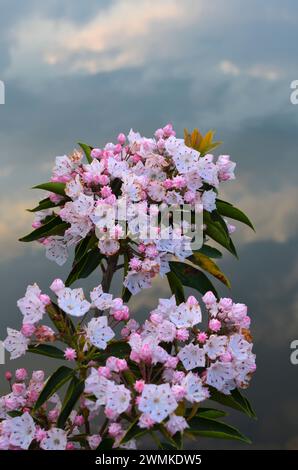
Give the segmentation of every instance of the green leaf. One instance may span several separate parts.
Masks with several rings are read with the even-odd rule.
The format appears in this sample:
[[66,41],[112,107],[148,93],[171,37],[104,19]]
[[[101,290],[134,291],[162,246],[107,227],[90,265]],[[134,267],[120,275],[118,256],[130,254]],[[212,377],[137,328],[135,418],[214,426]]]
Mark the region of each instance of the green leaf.
[[207,277],[203,272],[193,267],[188,264],[181,262],[170,262],[170,267],[173,272],[179,279],[184,286],[190,287],[195,289],[199,291],[203,296],[207,291],[212,291],[217,298],[219,298],[217,292],[213,285]]
[[65,189],[66,185],[65,183],[57,182],[45,182],[47,183],[42,183],[38,185],[33,187],[32,189],[39,189],[44,190],[63,196],[65,196]]
[[84,152],[86,157],[89,164],[92,162],[91,152],[93,148],[87,144],[80,142],[78,142],[78,144],[82,149]]
[[45,198],[39,202],[38,206],[32,209],[28,209],[29,212],[36,212],[52,208],[58,207],[60,204],[59,202],[58,204],[53,202],[48,198]]
[[64,222],[63,222],[59,216],[53,216],[44,224],[40,227],[36,229],[29,234],[19,239],[19,241],[25,242],[29,242],[37,240],[41,238],[56,235],[63,235],[65,231],[70,225]]
[[145,429],[141,429],[138,425],[139,418],[137,418],[129,427],[126,432],[122,439],[121,438],[120,444],[124,444],[128,442],[132,439],[141,437],[142,436],[148,432],[149,431]]
[[181,282],[177,276],[172,271],[168,273],[167,272],[167,277],[172,294],[174,294],[176,299],[177,304],[179,304],[185,302],[185,298],[183,286]]
[[69,368],[65,366],[62,366],[57,369],[47,381],[38,398],[35,404],[34,409],[36,410],[42,406],[50,397],[68,381],[73,377],[74,370]]
[[200,407],[202,408],[199,408],[197,413],[196,416],[199,417],[207,418],[212,419],[217,419],[223,417],[225,417],[227,413],[221,410],[210,408],[206,408]]
[[238,440],[247,443],[252,443],[247,437],[242,434],[235,428],[222,422],[217,421],[213,419],[206,418],[200,417],[193,417],[189,422],[190,429],[187,430],[192,434],[199,435],[203,437],[209,437],[216,438],[234,440]]
[[115,440],[111,438],[104,438],[99,445],[96,450],[112,450],[115,442]]
[[222,253],[217,249],[213,247],[206,244],[204,244],[199,250],[195,251],[194,252],[194,253],[198,252],[207,256],[210,258],[222,258]]
[[66,286],[69,286],[79,279],[88,277],[99,265],[103,258],[103,256],[98,248],[94,248],[85,253],[74,266],[71,271],[65,283]]
[[72,381],[70,382],[62,408],[60,414],[58,418],[57,425],[59,428],[63,428],[66,421],[78,400],[82,394],[84,390],[85,385],[84,380],[79,381],[76,377],[73,377]]
[[32,353],[50,357],[57,359],[61,359],[63,360],[65,359],[64,354],[64,352],[54,346],[46,344],[39,344],[35,345],[29,345],[28,350],[28,351]]
[[92,355],[92,359],[95,360],[102,362],[105,362],[108,357],[113,356],[123,359],[128,357],[131,351],[131,349],[129,345],[126,341],[120,340],[116,340],[110,342],[107,347],[104,351],[97,352],[96,351],[94,355]]
[[239,221],[245,224],[254,230],[255,230],[253,225],[249,218],[246,215],[246,214],[239,209],[228,203],[219,199],[217,199],[216,204],[218,212],[223,216],[226,217]]
[[230,281],[213,260],[212,260],[207,256],[201,253],[195,252],[192,256],[188,258],[193,264],[197,265],[203,269],[205,271],[212,275],[224,284],[229,288],[231,287]]
[[223,394],[210,386],[210,399],[219,403],[225,406],[235,409],[244,413],[248,416],[252,418],[256,419],[256,415],[249,402],[247,398],[242,395],[238,389],[233,390],[230,395]]
[[205,233],[215,241],[228,250],[232,254],[237,257],[236,251],[232,241],[228,233],[224,220],[217,214],[213,214],[213,217],[211,217],[210,213],[204,210],[204,224],[206,225],[206,229]]

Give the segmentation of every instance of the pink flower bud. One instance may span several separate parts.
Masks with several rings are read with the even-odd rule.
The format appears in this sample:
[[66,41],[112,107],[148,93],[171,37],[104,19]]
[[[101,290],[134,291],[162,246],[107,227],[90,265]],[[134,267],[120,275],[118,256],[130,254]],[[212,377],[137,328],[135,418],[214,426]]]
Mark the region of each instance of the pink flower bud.
[[26,385],[23,383],[14,383],[12,386],[12,390],[15,396],[21,396],[25,394],[26,390]]
[[221,326],[221,322],[219,320],[215,319],[211,319],[209,322],[208,327],[209,325],[209,329],[215,332],[218,332],[220,330]]
[[198,305],[198,303],[197,299],[193,296],[189,296],[186,303],[187,303],[188,306],[193,307]]
[[64,352],[64,356],[66,360],[71,361],[75,360],[77,358],[77,354],[75,350],[72,348],[66,348]]
[[110,378],[111,376],[111,369],[110,371],[109,367],[103,367],[103,366],[98,368],[98,373],[100,377]]
[[44,381],[44,371],[40,370],[39,370],[32,372],[32,381],[35,382],[40,383]]
[[178,329],[176,333],[176,339],[180,341],[186,341],[189,337],[189,331],[187,329],[181,328],[182,329]]
[[126,139],[126,137],[124,133],[119,133],[118,138],[117,136],[117,140],[121,146],[122,145],[125,143]]
[[186,392],[185,388],[179,385],[173,385],[172,387],[172,391],[176,400],[179,402],[180,401],[185,397],[186,393]]
[[81,415],[77,415],[75,418],[74,423],[75,425],[80,427],[81,426],[84,424],[84,417]]
[[74,450],[75,448],[74,444],[72,442],[68,442],[66,445],[66,450],[71,451],[69,450]]
[[50,288],[56,295],[60,292],[59,291],[65,288],[65,286],[62,280],[60,279],[55,279],[52,283],[50,287]]
[[28,374],[26,369],[24,368],[20,368],[15,371],[15,376],[17,381],[23,381],[27,378]]
[[6,371],[5,374],[5,378],[7,381],[11,381],[12,377],[12,373],[10,371]]
[[118,423],[113,423],[109,426],[108,431],[109,435],[114,438],[116,438],[121,435],[123,431],[122,426]]
[[216,297],[215,296],[212,291],[208,291],[202,298],[203,302],[208,306],[210,306],[216,303],[217,301]]
[[144,380],[140,380],[142,379],[138,380],[137,380],[134,385],[134,388],[137,393],[142,393],[142,392],[144,388],[145,383]]
[[119,371],[122,372],[128,369],[128,367],[127,363],[125,359],[119,359],[117,358],[116,364]]
[[45,294],[41,294],[39,297],[43,304],[46,306],[50,304],[51,304],[51,300],[49,296]]
[[21,333],[26,337],[29,338],[33,335],[36,329],[34,325],[30,324],[23,324],[21,329]]
[[100,158],[102,155],[102,150],[98,148],[93,148],[95,149],[92,149],[91,153],[91,157],[94,158]]
[[208,337],[206,333],[205,332],[202,332],[198,333],[197,337],[197,341],[201,344],[204,344],[206,341]]

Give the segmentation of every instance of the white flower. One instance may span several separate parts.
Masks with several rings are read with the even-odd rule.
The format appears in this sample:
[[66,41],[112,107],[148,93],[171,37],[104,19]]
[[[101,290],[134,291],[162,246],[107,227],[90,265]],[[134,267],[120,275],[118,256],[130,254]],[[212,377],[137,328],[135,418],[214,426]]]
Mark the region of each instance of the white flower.
[[88,196],[83,193],[81,193],[77,199],[73,202],[72,207],[74,212],[80,216],[83,217],[89,216],[92,212],[94,207],[94,200],[93,196]]
[[171,312],[177,308],[176,300],[174,295],[169,299],[159,299],[158,307],[151,313],[156,313],[162,315],[164,319],[169,319]]
[[199,304],[192,307],[185,303],[181,303],[177,308],[174,309],[170,315],[170,320],[175,324],[177,328],[190,328],[194,326],[202,321],[202,317],[201,310]]
[[107,404],[106,403],[107,391],[110,386],[112,382],[104,377],[99,375],[98,371],[94,368],[91,368],[90,374],[85,381],[85,393],[89,394],[93,394],[97,398],[96,407]]
[[40,298],[41,292],[37,284],[27,286],[26,293],[24,297],[18,300],[17,305],[24,317],[23,322],[33,324],[41,320],[45,312],[45,305]]
[[172,391],[169,384],[156,385],[152,384],[146,384],[143,389],[140,401],[138,406],[140,411],[149,415],[154,422],[160,423],[176,409],[178,405],[175,399]]
[[225,336],[211,335],[204,346],[204,350],[208,357],[213,360],[225,353],[228,338]]
[[165,147],[168,153],[172,156],[175,163],[176,167],[180,173],[185,174],[197,169],[197,166],[199,161],[200,153],[196,150],[186,146],[183,139],[178,139],[172,136],[166,140]]
[[149,185],[147,190],[148,194],[152,200],[159,202],[164,200],[166,193],[165,189],[161,183],[157,181],[152,181]]
[[105,310],[111,308],[113,304],[113,298],[112,294],[104,293],[101,285],[98,285],[100,286],[94,288],[90,294],[91,299],[92,301],[92,305],[99,309],[100,310]]
[[107,256],[111,256],[119,251],[120,247],[120,245],[119,241],[111,239],[112,238],[104,238],[100,240],[98,244],[98,247],[101,253]]
[[170,418],[166,424],[166,428],[169,432],[171,435],[175,435],[178,432],[182,432],[187,428],[189,427],[188,423],[184,417],[173,414]]
[[7,333],[8,335],[3,344],[4,344],[5,349],[11,354],[11,359],[15,359],[23,355],[24,355],[28,348],[29,340],[29,339],[25,337],[22,333],[16,330],[9,328],[7,328]]
[[137,272],[138,273],[130,272],[129,272],[126,277],[123,284],[133,295],[135,295],[142,290],[142,289],[151,287],[151,277],[149,273]]
[[46,243],[46,257],[50,260],[55,262],[60,266],[61,266],[67,261],[68,255],[68,251],[64,238],[59,236],[55,236],[47,238]]
[[203,349],[201,349],[198,345],[194,345],[195,344],[189,344],[184,347],[179,351],[178,356],[186,370],[191,370],[198,367],[204,367],[206,362],[205,353]]
[[158,339],[161,341],[168,342],[172,342],[174,339],[176,335],[176,329],[173,323],[167,320],[166,320],[159,324],[157,329]]
[[47,437],[46,437],[41,441],[40,446],[43,450],[64,450],[66,449],[67,441],[67,435],[65,431],[61,429],[54,427],[47,431]]
[[123,385],[117,385],[111,384],[108,388],[107,392],[106,401],[106,407],[111,410],[118,415],[126,411],[129,406],[131,398],[131,392]]
[[18,447],[22,449],[27,450],[31,443],[34,438],[35,432],[35,425],[33,420],[30,414],[27,412],[20,416],[16,417],[9,420],[10,436],[9,440],[11,445]]
[[207,374],[206,383],[211,386],[212,386],[220,391],[222,391],[227,383],[234,379],[235,373],[232,363],[228,362],[229,363],[220,362],[216,362],[212,364],[207,369]]
[[89,311],[91,305],[87,300],[86,302],[84,294],[82,288],[71,289],[66,287],[66,288],[59,290],[58,295],[58,304],[61,309],[65,312],[71,315],[76,317],[80,317]]
[[205,399],[209,398],[209,392],[207,387],[204,387],[203,383],[200,377],[196,374],[189,372],[182,380],[181,384],[185,389],[186,393],[185,398],[191,403],[204,401]]
[[251,352],[252,348],[252,344],[245,340],[243,336],[240,334],[233,334],[229,339],[228,349],[229,351],[232,355],[235,360],[240,361],[244,360],[248,357]]
[[65,192],[67,196],[74,200],[79,197],[83,190],[83,186],[80,180],[80,176],[78,175],[76,175],[75,179],[71,179],[70,181],[66,183]]
[[201,198],[203,205],[204,209],[209,212],[211,212],[215,210],[216,208],[216,193],[212,190],[207,190],[209,191],[204,191],[204,192]]
[[217,166],[213,163],[213,155],[209,154],[208,154],[199,159],[199,163],[197,169],[199,174],[203,181],[215,187],[218,187],[219,183],[218,176],[218,170]]
[[107,342],[111,340],[115,335],[113,331],[108,325],[108,319],[105,315],[97,318],[94,318],[87,324],[86,335],[90,342],[92,344],[98,348],[104,350],[107,346]]
[[71,173],[73,169],[73,165],[70,158],[66,155],[62,155],[64,156],[57,156],[55,160],[55,165],[53,171],[53,173],[57,176],[69,176]]

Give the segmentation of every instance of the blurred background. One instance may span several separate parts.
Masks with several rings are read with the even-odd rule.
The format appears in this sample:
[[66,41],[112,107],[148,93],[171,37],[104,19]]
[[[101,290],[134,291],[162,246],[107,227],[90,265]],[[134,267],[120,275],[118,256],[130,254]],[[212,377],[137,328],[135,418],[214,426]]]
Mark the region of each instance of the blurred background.
[[[294,0],[252,0],[248,2],[244,0],[166,0],[152,1],[142,0],[36,1],[0,0],[0,79],[6,83],[6,103],[0,106],[0,134],[1,154],[0,177],[0,277],[1,309],[0,338],[4,339],[7,325],[19,328],[21,318],[16,306],[17,299],[23,296],[26,286],[35,281],[46,290],[54,277],[65,278],[69,265],[60,268],[46,259],[38,244],[28,246],[16,240],[30,230],[32,216],[24,210],[34,206],[40,194],[28,189],[35,184],[47,181],[55,156],[70,152],[79,140],[99,147],[132,127],[147,136],[170,121],[180,137],[184,127],[199,127],[202,132],[216,128],[216,137],[225,142],[220,153],[229,153],[237,165],[237,180],[227,184],[224,196],[248,213],[256,227],[256,234],[239,226],[235,237],[241,260],[232,259],[227,253],[220,265],[232,281],[233,299],[249,304],[258,368],[247,395],[256,409],[258,422],[235,413],[228,422],[235,423],[254,443],[248,448],[298,449],[298,367],[290,363],[290,342],[298,337],[298,292],[297,143],[298,107],[290,102],[290,83],[298,78],[297,51],[298,3]],[[159,280],[151,291],[144,291],[133,298],[133,305],[144,316],[155,303],[154,299],[168,294],[167,288]],[[0,365],[0,392],[7,389],[3,376],[5,370],[26,365],[30,369],[44,367],[51,372],[54,364],[33,356],[10,363],[7,354],[6,365]],[[242,448],[235,442],[202,440],[197,443],[197,448]],[[99,283],[99,276],[93,275],[83,286],[93,287]],[[220,294],[227,297],[230,293],[220,286]]]

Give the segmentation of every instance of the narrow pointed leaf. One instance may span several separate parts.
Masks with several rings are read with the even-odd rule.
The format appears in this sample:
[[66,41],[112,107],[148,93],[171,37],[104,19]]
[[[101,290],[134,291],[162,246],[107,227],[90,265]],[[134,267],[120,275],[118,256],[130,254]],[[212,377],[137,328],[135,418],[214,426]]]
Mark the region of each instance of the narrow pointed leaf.
[[233,390],[230,395],[225,395],[210,386],[210,399],[219,403],[225,406],[235,409],[244,413],[248,416],[252,418],[256,419],[256,415],[249,402],[247,398],[242,395],[238,389]]
[[40,394],[35,404],[34,409],[36,410],[42,406],[50,397],[68,381],[71,379],[74,373],[74,370],[69,368],[65,366],[61,366],[56,370],[48,380],[45,385]]
[[45,223],[40,227],[36,229],[29,234],[19,239],[19,241],[25,242],[29,242],[37,240],[43,237],[45,237],[64,234],[64,233],[69,226],[70,225],[64,222],[59,216],[53,216]]
[[206,232],[205,230],[206,235],[210,237],[215,241],[228,250],[232,254],[237,257],[237,253],[225,226],[224,227],[225,222],[221,223],[223,222],[219,216],[215,221],[208,212],[204,211],[204,223],[206,226]]
[[222,253],[217,249],[213,247],[206,244],[205,244],[198,250],[193,252],[195,253],[197,252],[209,257],[210,258],[219,259],[217,258],[222,258]]
[[217,209],[220,214],[225,217],[229,217],[230,218],[241,222],[245,224],[254,230],[255,230],[253,225],[249,218],[246,215],[246,214],[239,209],[224,201],[218,199],[216,203]]
[[65,424],[67,419],[74,408],[76,404],[83,392],[85,384],[83,380],[79,381],[77,378],[73,378],[70,384],[68,389],[66,398],[63,404],[60,414],[58,418],[57,425],[59,428],[63,428],[64,424]]
[[188,264],[180,262],[170,262],[170,267],[173,272],[179,279],[184,286],[196,289],[203,295],[208,291],[212,291],[217,298],[218,298],[217,292],[213,285],[205,274],[201,271],[193,267]]
[[167,277],[172,294],[175,295],[176,300],[177,304],[179,304],[185,302],[185,296],[183,286],[181,282],[177,276],[172,271],[168,273],[167,272]]
[[66,287],[72,285],[75,281],[79,279],[88,277],[99,265],[103,258],[103,256],[98,248],[93,248],[95,249],[90,250],[81,257],[79,261],[75,264],[70,273],[65,283]]
[[212,275],[228,287],[230,288],[231,286],[229,279],[226,276],[220,269],[214,261],[212,260],[207,256],[203,254],[198,252],[194,252],[192,256],[188,259],[194,264],[198,266]]
[[91,152],[93,148],[87,144],[80,142],[78,142],[78,144],[82,149],[84,152],[86,157],[89,164],[92,162]]
[[39,189],[44,190],[63,196],[65,196],[65,189],[66,185],[65,183],[57,182],[45,182],[47,183],[42,183],[33,187],[32,189]]
[[235,428],[222,422],[212,419],[200,417],[193,417],[189,422],[190,429],[187,430],[193,434],[198,435],[204,437],[218,438],[222,439],[237,440],[247,443],[252,443],[249,439],[241,433]]
[[52,208],[58,207],[60,204],[55,203],[50,200],[49,198],[45,198],[39,202],[38,206],[32,209],[28,209],[29,212],[36,212],[49,209]]
[[36,354],[50,357],[63,360],[65,359],[63,351],[54,346],[46,344],[39,344],[37,345],[29,345],[28,350],[30,352]]

